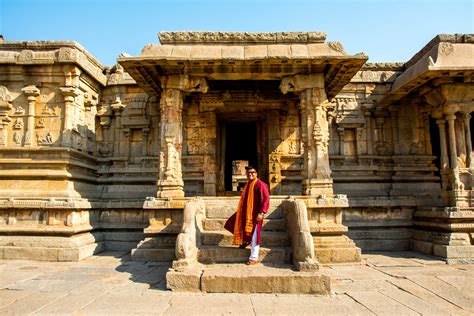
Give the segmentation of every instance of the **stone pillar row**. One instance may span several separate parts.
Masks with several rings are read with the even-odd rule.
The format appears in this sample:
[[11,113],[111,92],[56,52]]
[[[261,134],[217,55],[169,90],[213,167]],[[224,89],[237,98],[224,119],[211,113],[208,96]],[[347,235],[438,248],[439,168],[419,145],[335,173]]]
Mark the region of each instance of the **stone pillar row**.
[[[440,161],[441,166],[440,171],[442,178],[442,187],[445,192],[448,188],[448,183],[451,183],[452,190],[456,191],[463,190],[464,186],[460,179],[460,169],[458,165],[457,138],[456,137],[455,122],[457,117],[456,112],[451,112],[445,115],[437,115],[437,124],[439,129],[441,154]],[[468,113],[462,113],[462,120],[464,127],[464,134],[466,149],[466,167],[471,170],[473,169],[471,136],[470,125],[470,119],[471,115]],[[446,133],[446,122],[448,131]],[[446,135],[449,137],[446,140]]]

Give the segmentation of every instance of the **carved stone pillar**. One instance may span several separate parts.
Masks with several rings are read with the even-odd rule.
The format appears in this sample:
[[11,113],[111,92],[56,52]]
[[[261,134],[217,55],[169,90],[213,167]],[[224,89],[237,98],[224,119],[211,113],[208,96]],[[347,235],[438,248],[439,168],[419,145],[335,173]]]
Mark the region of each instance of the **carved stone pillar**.
[[25,94],[27,96],[28,104],[27,125],[26,123],[25,135],[24,146],[32,146],[32,139],[34,128],[34,124],[35,110],[36,100],[40,93],[39,89],[35,85],[31,85],[23,88],[22,90]]
[[143,128],[142,131],[142,156],[144,157],[148,155],[148,140],[149,128]]
[[[13,99],[8,90],[5,86],[0,86],[0,146],[6,146],[7,142],[7,128],[8,124],[11,120],[9,113],[12,108],[12,99]],[[17,144],[19,143],[19,137],[17,132],[14,132],[14,143]]]
[[445,126],[446,120],[440,119],[439,118],[436,122],[438,126],[439,130],[440,144],[440,149],[441,153],[440,160],[440,172],[442,180],[442,188],[445,192],[447,190],[448,186],[449,179],[447,177],[449,173],[449,161],[447,148],[446,135],[446,131]]
[[393,148],[394,154],[399,154],[400,150],[399,148],[399,144],[398,129],[399,131],[398,124],[398,108],[394,106],[389,108],[392,125],[392,138]]
[[123,145],[121,152],[121,156],[126,157],[128,162],[130,158],[130,152],[131,134],[131,129],[129,128],[125,128],[121,131],[123,131],[124,140]]
[[74,105],[75,99],[79,94],[77,90],[73,87],[61,87],[60,89],[63,95],[64,99],[64,118],[62,131],[61,136],[61,146],[66,147],[72,147],[72,135],[74,119]]
[[366,150],[367,155],[372,155],[373,153],[372,138],[372,115],[371,110],[374,104],[367,102],[363,104],[362,109],[364,112],[365,122],[366,136],[366,140],[367,152]]
[[327,118],[327,109],[328,103],[324,88],[324,77],[321,73],[311,75],[299,75],[283,78],[280,87],[281,91],[285,94],[288,92],[295,92],[300,94],[300,103],[302,134],[302,140],[304,144],[303,192],[306,195],[333,195],[331,172],[329,164],[329,155],[328,151],[329,137],[329,126]]
[[344,148],[344,128],[342,127],[338,127],[337,129],[339,137],[339,154],[341,155],[345,155]]
[[390,155],[394,152],[393,151],[391,147],[391,144],[385,141],[384,128],[384,126],[386,122],[386,112],[381,110],[377,109],[375,115],[375,141],[376,145],[375,149],[378,155]]
[[120,97],[117,97],[115,102],[111,104],[111,108],[114,113],[115,117],[115,136],[114,134],[113,156],[117,157],[120,156],[120,141],[121,143],[120,131],[122,127],[121,119],[122,115],[122,111],[124,110],[125,106],[121,101]]
[[450,153],[451,177],[451,182],[453,190],[463,190],[463,185],[460,180],[459,171],[457,160],[456,135],[455,137],[455,126],[456,114],[452,113],[447,115],[448,125],[449,143]]
[[182,116],[183,100],[186,92],[201,92],[206,93],[208,88],[205,78],[192,77],[183,75],[161,77],[162,83],[162,92],[160,102],[160,155],[159,172],[157,186],[157,197],[184,197],[184,186],[182,176],[182,170],[181,166],[183,131]]
[[473,168],[472,154],[472,147],[471,138],[470,123],[471,115],[468,113],[463,113],[463,118],[465,135],[466,151],[466,167],[470,169],[471,171],[474,167]]
[[103,140],[102,146],[97,149],[103,158],[111,154],[111,146],[113,146],[113,137],[110,137],[111,129],[110,131],[111,123],[111,119],[112,113],[111,108],[107,105],[100,105],[97,115],[100,119],[99,124],[102,128],[102,142]]

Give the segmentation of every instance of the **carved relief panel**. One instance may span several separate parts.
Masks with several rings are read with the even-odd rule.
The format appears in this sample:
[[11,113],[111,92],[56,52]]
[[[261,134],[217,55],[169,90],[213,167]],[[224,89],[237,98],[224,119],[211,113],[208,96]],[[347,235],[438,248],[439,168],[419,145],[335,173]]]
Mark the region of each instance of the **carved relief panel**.
[[282,137],[281,142],[279,149],[283,154],[295,155],[299,155],[301,152],[301,141],[300,120],[298,111],[295,103],[290,103],[288,109],[287,115],[281,115],[280,123],[282,132],[281,137]]

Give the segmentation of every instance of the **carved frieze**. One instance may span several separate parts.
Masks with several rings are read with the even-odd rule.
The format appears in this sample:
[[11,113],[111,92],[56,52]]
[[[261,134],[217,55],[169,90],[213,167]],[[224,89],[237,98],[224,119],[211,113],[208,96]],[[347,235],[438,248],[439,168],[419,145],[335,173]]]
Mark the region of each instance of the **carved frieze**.
[[53,144],[53,134],[49,131],[45,134],[36,134],[37,140],[38,145],[49,145]]
[[158,35],[160,41],[162,45],[177,44],[184,44],[188,45],[197,43],[202,44],[248,44],[253,44],[257,43],[266,44],[289,43],[320,43],[324,42],[326,38],[326,34],[322,32],[277,32],[273,33],[267,32],[251,32],[253,33],[243,32],[184,32],[160,32]]

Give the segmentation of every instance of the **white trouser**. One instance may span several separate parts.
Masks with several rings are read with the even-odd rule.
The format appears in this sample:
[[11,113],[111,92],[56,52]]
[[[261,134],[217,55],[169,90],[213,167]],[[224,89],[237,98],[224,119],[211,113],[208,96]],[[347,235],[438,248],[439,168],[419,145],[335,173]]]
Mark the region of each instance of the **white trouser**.
[[257,261],[259,256],[259,251],[260,245],[257,244],[257,233],[258,227],[256,226],[254,230],[254,232],[252,236],[251,246],[251,250],[249,260],[253,260]]

